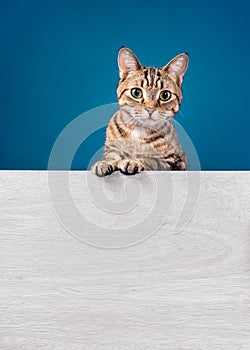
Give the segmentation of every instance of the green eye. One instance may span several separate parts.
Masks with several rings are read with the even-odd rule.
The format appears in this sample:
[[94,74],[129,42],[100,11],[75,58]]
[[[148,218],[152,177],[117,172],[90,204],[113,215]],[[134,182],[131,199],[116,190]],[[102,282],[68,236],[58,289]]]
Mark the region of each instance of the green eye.
[[139,99],[141,98],[143,94],[141,89],[137,88],[133,88],[132,90],[131,88],[131,94],[134,98]]
[[171,97],[171,92],[167,90],[165,90],[161,92],[159,97],[160,99],[160,100],[164,101],[168,101]]

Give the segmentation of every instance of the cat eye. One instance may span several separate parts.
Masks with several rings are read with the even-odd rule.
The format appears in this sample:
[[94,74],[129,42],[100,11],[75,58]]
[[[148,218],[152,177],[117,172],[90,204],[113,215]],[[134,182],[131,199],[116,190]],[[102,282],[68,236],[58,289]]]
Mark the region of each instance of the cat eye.
[[163,101],[168,101],[171,97],[171,92],[167,90],[164,90],[163,92],[162,90],[159,96],[160,100]]
[[143,96],[142,90],[138,88],[135,88],[131,89],[131,94],[134,98],[139,99]]

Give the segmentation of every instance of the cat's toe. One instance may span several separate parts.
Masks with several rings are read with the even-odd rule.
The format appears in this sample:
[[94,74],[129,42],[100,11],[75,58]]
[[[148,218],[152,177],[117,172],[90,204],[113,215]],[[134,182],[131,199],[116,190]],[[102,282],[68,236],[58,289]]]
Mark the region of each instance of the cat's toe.
[[124,159],[120,161],[118,166],[121,173],[128,175],[134,175],[144,170],[144,168],[141,162],[136,160],[134,160]]
[[100,177],[103,177],[109,175],[113,173],[113,169],[112,165],[108,163],[105,161],[98,161],[98,162],[94,164],[92,168],[92,172],[96,175]]

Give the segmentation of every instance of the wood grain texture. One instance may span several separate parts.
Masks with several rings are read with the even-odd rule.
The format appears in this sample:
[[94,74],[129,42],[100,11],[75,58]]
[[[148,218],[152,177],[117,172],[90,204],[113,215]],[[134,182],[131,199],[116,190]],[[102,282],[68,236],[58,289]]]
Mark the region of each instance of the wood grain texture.
[[[250,172],[202,172],[199,203],[189,223],[179,235],[170,232],[166,223],[157,232],[142,243],[124,249],[99,249],[83,243],[69,234],[59,222],[53,210],[49,197],[47,172],[1,171],[0,176],[0,230],[1,234],[0,257],[0,350],[29,349],[73,350],[94,349],[146,350],[151,349],[186,350],[248,350],[250,345],[250,310],[249,306],[250,280],[250,240]],[[73,191],[87,194],[84,181],[87,172],[71,172]],[[181,199],[180,195],[185,178],[177,172],[172,175],[178,190],[172,214]],[[170,173],[154,173],[163,189]],[[117,173],[113,178],[114,184],[125,181],[125,177]],[[146,181],[146,174],[140,174],[140,182]],[[111,215],[114,225],[118,215]]]

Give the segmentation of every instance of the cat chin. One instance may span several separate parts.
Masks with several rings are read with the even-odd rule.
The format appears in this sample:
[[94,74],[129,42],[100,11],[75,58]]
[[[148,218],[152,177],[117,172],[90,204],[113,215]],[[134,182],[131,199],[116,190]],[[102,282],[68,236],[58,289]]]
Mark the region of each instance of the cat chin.
[[165,125],[162,123],[152,123],[152,121],[148,123],[139,124],[141,123],[136,124],[136,125],[131,132],[131,136],[134,138],[141,138],[145,139],[149,137],[152,133],[157,132]]
[[150,116],[148,115],[142,115],[137,118],[136,118],[140,124],[144,126],[149,125],[149,126],[156,125],[164,124],[167,118],[166,119],[162,117],[155,114],[155,115]]
[[137,127],[141,128],[142,129],[146,129],[151,131],[152,132],[158,131],[160,129],[166,124],[166,120],[157,120],[157,121],[151,118],[146,118],[148,119],[138,119],[136,123]]

